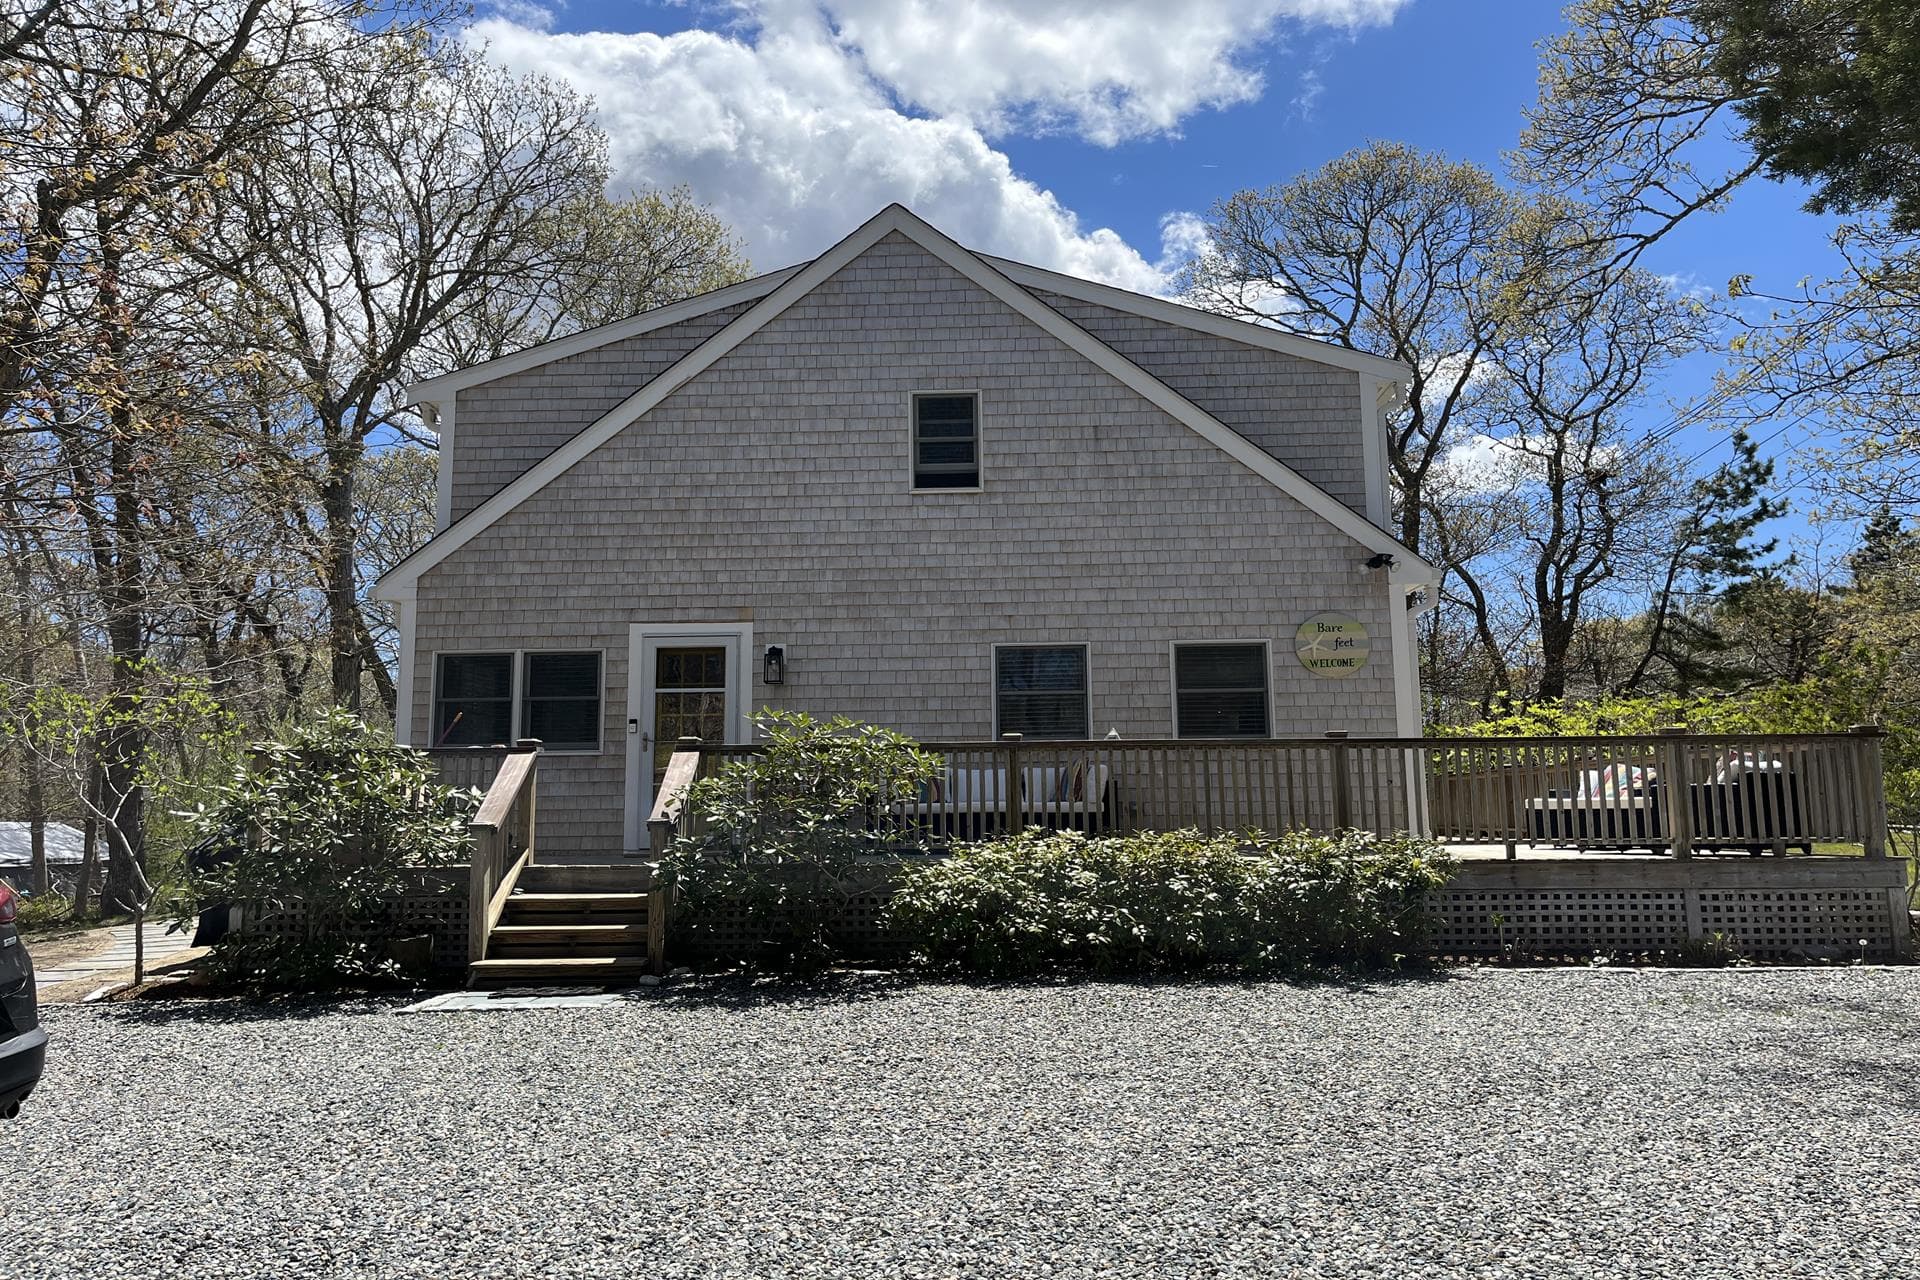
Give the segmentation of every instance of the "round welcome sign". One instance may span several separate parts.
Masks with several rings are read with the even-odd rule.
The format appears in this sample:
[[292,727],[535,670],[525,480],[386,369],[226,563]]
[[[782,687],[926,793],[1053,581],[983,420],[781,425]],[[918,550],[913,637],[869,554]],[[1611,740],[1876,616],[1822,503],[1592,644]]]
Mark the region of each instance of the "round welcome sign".
[[1361,670],[1366,664],[1371,647],[1365,625],[1353,618],[1336,613],[1321,613],[1302,623],[1295,634],[1295,653],[1302,664],[1318,676],[1329,678],[1345,678]]

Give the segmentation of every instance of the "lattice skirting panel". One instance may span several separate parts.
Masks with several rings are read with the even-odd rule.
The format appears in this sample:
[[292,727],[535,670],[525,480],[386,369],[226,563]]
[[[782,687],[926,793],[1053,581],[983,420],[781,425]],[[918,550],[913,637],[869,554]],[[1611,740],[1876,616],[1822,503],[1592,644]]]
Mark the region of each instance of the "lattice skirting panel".
[[[677,918],[668,931],[670,963],[698,968],[728,965],[754,959],[761,945],[760,932],[740,910],[709,910],[695,920],[690,912]],[[914,941],[884,927],[884,911],[892,892],[890,886],[883,884],[850,896],[843,910],[834,913],[830,927],[838,953],[851,962],[885,965],[906,961]]]
[[1540,889],[1445,889],[1434,895],[1430,944],[1438,954],[1494,954],[1509,945],[1528,951],[1551,953],[1665,949],[1688,939],[1686,891],[1643,891],[1627,889]]
[[1440,955],[1498,954],[1509,948],[1524,953],[1566,955],[1668,951],[1687,944],[1713,941],[1749,958],[1769,960],[1860,958],[1886,960],[1912,957],[1904,861],[1832,858],[1683,862],[1592,858],[1463,864],[1454,881],[1431,898],[1431,950]]
[[[393,905],[395,927],[400,936],[427,934],[433,938],[432,959],[434,969],[449,972],[464,970],[467,963],[467,867],[414,869],[415,886]],[[238,926],[242,933],[270,936],[298,936],[305,928],[305,905],[291,900],[267,904],[242,904]]]

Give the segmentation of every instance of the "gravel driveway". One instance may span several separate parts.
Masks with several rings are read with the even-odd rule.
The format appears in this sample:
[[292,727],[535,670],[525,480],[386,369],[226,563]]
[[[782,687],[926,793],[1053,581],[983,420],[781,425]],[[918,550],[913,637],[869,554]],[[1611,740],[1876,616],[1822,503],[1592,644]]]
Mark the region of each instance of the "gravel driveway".
[[1913,1277],[1920,1273],[1920,970],[1816,972],[1516,972],[1346,986],[1160,984],[977,988],[854,979],[811,989],[669,984],[615,1008],[397,1015],[397,1002],[274,1013],[230,1005],[49,1009],[49,1079],[16,1124],[0,1127],[0,1273],[23,1277],[1122,1276],[1161,1277]]

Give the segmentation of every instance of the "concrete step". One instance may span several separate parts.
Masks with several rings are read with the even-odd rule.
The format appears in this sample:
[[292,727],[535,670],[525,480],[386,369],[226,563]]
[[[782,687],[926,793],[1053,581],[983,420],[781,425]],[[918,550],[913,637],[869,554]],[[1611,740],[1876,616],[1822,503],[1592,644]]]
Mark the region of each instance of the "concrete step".
[[629,982],[645,974],[647,967],[646,957],[619,957],[518,958],[482,960],[469,965],[469,987],[484,988],[531,983],[603,985]]
[[611,956],[626,957],[646,955],[647,931],[644,924],[614,923],[600,924],[544,923],[536,925],[502,925],[495,928],[489,940],[488,957],[501,959]]
[[515,886],[531,893],[640,893],[647,891],[652,873],[650,867],[638,863],[616,864],[549,864],[533,863],[523,869]]

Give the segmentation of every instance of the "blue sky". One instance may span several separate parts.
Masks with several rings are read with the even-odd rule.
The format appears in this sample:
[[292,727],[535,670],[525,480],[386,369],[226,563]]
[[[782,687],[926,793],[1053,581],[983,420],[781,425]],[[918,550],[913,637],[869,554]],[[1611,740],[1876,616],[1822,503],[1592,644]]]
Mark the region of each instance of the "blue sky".
[[[740,0],[736,3],[511,0],[484,12],[474,31],[507,64],[563,77],[595,97],[612,140],[617,182],[636,186],[686,183],[740,229],[759,268],[808,257],[896,198],[972,246],[1139,289],[1163,288],[1192,216],[1239,188],[1284,182],[1372,139],[1394,139],[1499,169],[1535,93],[1538,41],[1560,29],[1558,5],[1527,0],[981,0]],[[1754,273],[1760,287],[1784,291],[1833,267],[1825,223],[1799,211],[1800,193],[1761,182],[1739,192],[1729,211],[1686,227],[1652,252],[1645,265],[1688,286],[1720,290],[1734,273]],[[1652,430],[1708,384],[1716,359],[1701,355],[1674,372],[1639,415]],[[1693,427],[1675,439],[1683,456],[1725,457],[1716,433]],[[1804,439],[1795,429],[1769,444],[1784,456]]]

